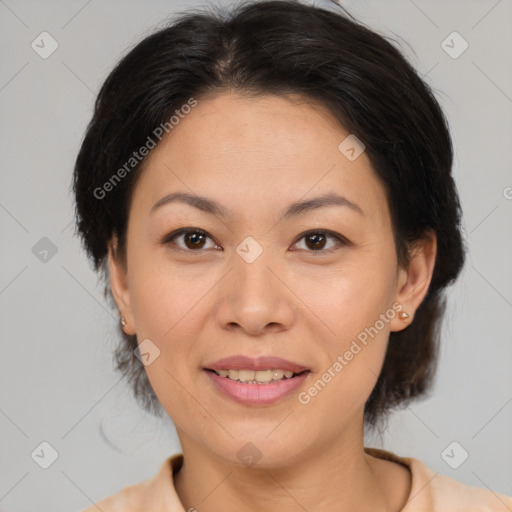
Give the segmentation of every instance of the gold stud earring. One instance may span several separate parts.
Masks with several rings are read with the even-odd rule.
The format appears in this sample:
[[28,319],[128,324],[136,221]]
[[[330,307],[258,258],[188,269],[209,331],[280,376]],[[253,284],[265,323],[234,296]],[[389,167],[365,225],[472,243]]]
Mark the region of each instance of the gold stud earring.
[[405,323],[409,317],[409,316],[406,312],[402,311],[399,314],[399,318],[401,318]]

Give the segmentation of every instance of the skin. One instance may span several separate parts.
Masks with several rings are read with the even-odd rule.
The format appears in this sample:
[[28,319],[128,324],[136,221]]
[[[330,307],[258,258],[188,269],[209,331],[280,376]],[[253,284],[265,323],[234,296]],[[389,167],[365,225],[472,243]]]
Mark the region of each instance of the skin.
[[[326,110],[299,97],[262,96],[251,99],[231,92],[202,100],[148,156],[133,195],[128,221],[126,266],[116,257],[114,237],[108,249],[113,296],[127,322],[125,332],[137,335],[139,343],[148,337],[162,353],[145,368],[155,393],[176,426],[185,461],[175,480],[176,490],[186,510],[192,507],[203,512],[223,510],[240,512],[270,509],[285,511],[398,511],[405,505],[410,489],[410,472],[401,465],[369,456],[364,452],[363,409],[382,366],[390,333],[407,327],[428,290],[436,255],[436,236],[424,237],[406,270],[398,267],[389,211],[384,192],[364,152],[352,162],[337,147],[348,134]],[[273,404],[261,406],[242,405],[217,392],[202,369],[206,363],[235,354],[279,356],[307,366],[311,371],[301,389]],[[395,315],[308,405],[299,404],[297,393],[308,389],[348,348],[359,333],[376,322],[397,300],[410,317],[406,323]],[[284,220],[278,213],[293,202],[330,192],[340,193],[361,207],[363,215],[345,206],[324,207]],[[231,215],[224,219],[182,203],[170,203],[150,213],[152,206],[166,194],[179,191],[206,196],[229,208]],[[202,245],[183,235],[164,245],[160,241],[178,228],[199,228],[209,233]],[[249,264],[235,250],[247,236],[252,236],[264,251]],[[319,243],[300,235],[314,229],[332,230],[350,241],[347,246],[330,237]],[[236,454],[250,441],[262,454],[254,467],[245,466]]]

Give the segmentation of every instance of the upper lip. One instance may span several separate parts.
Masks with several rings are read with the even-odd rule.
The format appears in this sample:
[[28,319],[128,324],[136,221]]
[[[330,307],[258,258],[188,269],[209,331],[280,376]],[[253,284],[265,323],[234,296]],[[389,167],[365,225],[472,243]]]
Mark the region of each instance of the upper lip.
[[254,358],[243,355],[236,355],[217,360],[204,366],[205,369],[215,370],[216,371],[229,369],[240,370],[245,370],[243,369],[258,371],[256,370],[279,369],[291,371],[295,373],[299,373],[306,370],[309,370],[309,368],[294,362],[273,356],[262,356]]

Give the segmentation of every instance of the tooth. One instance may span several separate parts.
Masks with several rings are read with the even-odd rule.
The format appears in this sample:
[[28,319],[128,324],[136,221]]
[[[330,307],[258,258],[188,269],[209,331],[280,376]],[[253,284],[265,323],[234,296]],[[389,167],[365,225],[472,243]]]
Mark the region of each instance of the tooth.
[[[239,370],[238,373],[238,380],[245,381],[243,382],[251,381],[255,380],[255,372],[252,370]],[[230,376],[231,379],[231,370],[229,370]]]
[[267,383],[271,381],[275,378],[279,378],[273,376],[273,371],[269,370],[259,370],[261,371],[256,371],[254,376],[254,380],[265,383]]
[[253,384],[258,383],[264,384],[281,380],[284,378],[290,378],[294,375],[292,371],[277,369],[260,370],[256,371],[250,370],[238,370],[227,369],[223,370],[218,370],[217,373],[222,377],[227,377],[235,381],[240,381]]
[[283,378],[284,374],[284,370],[277,369],[273,369],[271,373],[273,379],[276,380],[280,380]]

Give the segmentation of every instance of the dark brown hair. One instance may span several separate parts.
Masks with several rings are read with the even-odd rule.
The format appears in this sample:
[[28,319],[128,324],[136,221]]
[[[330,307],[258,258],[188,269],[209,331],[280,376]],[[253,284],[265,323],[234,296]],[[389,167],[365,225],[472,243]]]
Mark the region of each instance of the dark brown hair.
[[[118,257],[125,261],[126,228],[131,197],[144,160],[137,164],[100,197],[98,192],[147,140],[157,127],[168,123],[173,113],[193,97],[198,101],[209,95],[230,91],[257,96],[298,94],[327,108],[347,131],[362,140],[376,176],[384,186],[391,214],[398,263],[407,268],[411,247],[430,229],[437,235],[437,257],[430,287],[411,324],[401,332],[392,332],[381,374],[365,406],[365,425],[375,426],[391,409],[425,393],[432,382],[437,358],[441,320],[445,309],[444,288],[456,279],[464,264],[465,250],[460,228],[461,210],[452,172],[453,150],[447,122],[430,88],[393,44],[357,21],[340,6],[338,12],[290,0],[255,1],[246,1],[228,9],[213,8],[183,12],[163,28],[145,38],[123,57],[106,79],[97,97],[94,112],[78,155],[74,172],[77,230],[96,271],[101,271],[105,284],[105,294],[115,308],[108,281],[107,244],[114,234],[119,238]],[[133,354],[138,340],[120,330],[122,340],[115,354],[116,367],[126,376],[139,403],[150,412],[162,415],[162,409],[152,389],[143,366]]]

